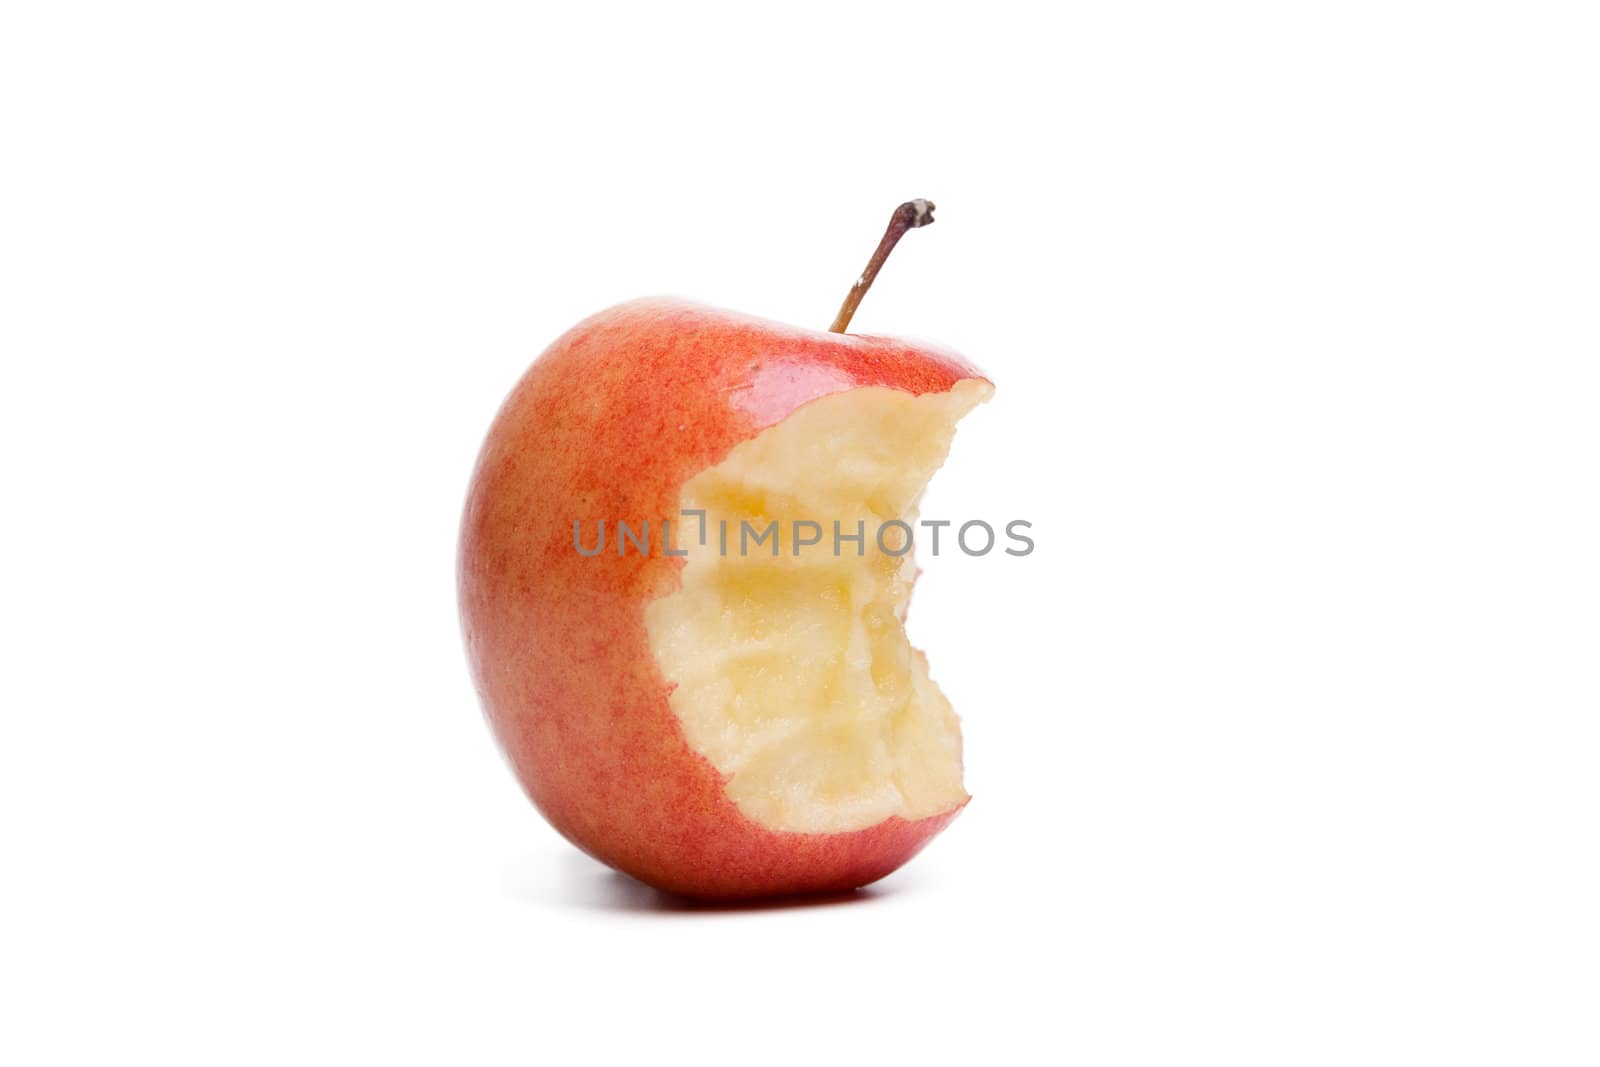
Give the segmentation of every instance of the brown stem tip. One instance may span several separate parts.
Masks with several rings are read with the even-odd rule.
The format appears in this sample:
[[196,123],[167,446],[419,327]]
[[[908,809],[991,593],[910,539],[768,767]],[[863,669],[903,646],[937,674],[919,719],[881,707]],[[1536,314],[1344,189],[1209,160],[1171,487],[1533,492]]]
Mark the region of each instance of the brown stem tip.
[[906,231],[933,223],[935,204],[925,199],[916,199],[901,204],[892,215],[887,229],[866,267],[851,288],[830,328],[830,332],[845,333],[858,306],[894,247]]

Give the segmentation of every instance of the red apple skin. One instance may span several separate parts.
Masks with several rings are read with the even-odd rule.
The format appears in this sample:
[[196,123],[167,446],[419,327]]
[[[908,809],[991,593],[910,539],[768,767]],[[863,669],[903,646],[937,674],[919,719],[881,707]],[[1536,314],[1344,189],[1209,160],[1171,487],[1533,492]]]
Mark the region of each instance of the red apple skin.
[[[643,616],[648,602],[677,590],[683,559],[660,554],[659,519],[672,518],[674,546],[699,533],[694,520],[678,523],[679,490],[686,481],[811,398],[861,386],[887,386],[915,394],[943,392],[981,374],[954,355],[900,340],[802,330],[680,301],[655,299],[622,304],[580,323],[541,354],[505,401],[481,450],[465,505],[458,562],[460,608],[470,668],[489,723],[530,799],[556,829],[588,854],[657,888],[697,898],[730,899],[850,890],[881,878],[912,858],[960,809],[912,822],[896,817],[854,833],[806,834],[765,829],[740,812],[724,790],[724,777],[688,744],[667,699],[671,689],[652,655]],[[652,554],[615,552],[615,520],[651,522]],[[586,546],[592,546],[598,520],[608,523],[606,551],[584,558],[573,547],[573,520],[583,520]]]

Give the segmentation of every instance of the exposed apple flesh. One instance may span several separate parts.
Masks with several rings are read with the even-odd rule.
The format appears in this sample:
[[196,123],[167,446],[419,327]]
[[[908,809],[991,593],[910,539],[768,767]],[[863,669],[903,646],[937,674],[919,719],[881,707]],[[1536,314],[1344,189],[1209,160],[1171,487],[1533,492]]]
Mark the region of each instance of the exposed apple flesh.
[[862,388],[810,401],[686,483],[681,507],[705,511],[705,544],[690,526],[682,527],[681,544],[688,552],[680,589],[651,603],[645,613],[652,649],[671,690],[670,703],[689,744],[726,778],[725,789],[740,811],[762,827],[791,833],[834,834],[864,829],[891,817],[918,820],[955,811],[964,803],[959,724],[944,696],[929,677],[925,658],[909,645],[902,622],[917,569],[905,534],[916,527],[916,506],[925,484],[947,453],[957,420],[992,391],[987,382],[968,379],[944,393],[915,395],[883,387]]

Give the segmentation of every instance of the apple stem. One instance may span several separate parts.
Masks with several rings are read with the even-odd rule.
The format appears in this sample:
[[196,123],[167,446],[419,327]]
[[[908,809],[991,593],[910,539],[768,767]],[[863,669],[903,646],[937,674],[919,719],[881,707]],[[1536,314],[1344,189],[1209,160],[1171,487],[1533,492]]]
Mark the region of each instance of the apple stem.
[[885,233],[863,272],[850,289],[830,329],[833,333],[844,333],[862,299],[895,246],[906,232],[932,223],[935,204],[922,198],[903,203],[895,209]]

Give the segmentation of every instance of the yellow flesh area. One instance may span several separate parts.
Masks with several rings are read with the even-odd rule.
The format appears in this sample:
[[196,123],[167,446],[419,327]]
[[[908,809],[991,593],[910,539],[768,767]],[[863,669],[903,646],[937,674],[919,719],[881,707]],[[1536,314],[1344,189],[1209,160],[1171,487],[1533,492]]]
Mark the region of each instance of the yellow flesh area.
[[[947,393],[918,396],[882,387],[859,388],[809,402],[685,484],[681,507],[706,511],[706,544],[693,517],[674,524],[675,548],[687,551],[681,589],[648,605],[646,621],[655,656],[674,689],[669,700],[690,744],[727,778],[726,791],[745,815],[769,830],[837,834],[869,827],[893,815],[912,820],[946,812],[964,801],[959,724],[947,701],[928,675],[925,657],[908,643],[902,622],[915,574],[914,551],[896,557],[880,549],[875,535],[883,521],[900,518],[915,530],[921,490],[947,454],[957,421],[993,391],[985,381],[963,381]],[[811,520],[822,527],[821,543],[795,548],[795,520]],[[834,541],[834,520],[848,537],[864,522],[865,546]],[[900,551],[905,533],[891,526],[883,538],[890,551]],[[777,519],[777,548],[753,539]],[[753,531],[741,552],[741,522]],[[726,554],[720,549],[722,523],[728,530]],[[816,529],[801,526],[801,539],[816,537]]]

